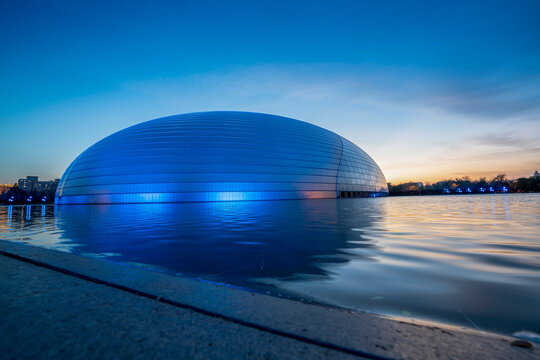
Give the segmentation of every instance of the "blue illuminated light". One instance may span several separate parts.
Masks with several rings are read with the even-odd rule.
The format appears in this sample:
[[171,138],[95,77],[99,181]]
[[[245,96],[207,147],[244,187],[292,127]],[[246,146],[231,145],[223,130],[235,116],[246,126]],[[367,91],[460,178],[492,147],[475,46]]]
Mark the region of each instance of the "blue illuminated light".
[[248,196],[249,193],[245,192],[216,192],[218,193],[214,193],[215,198],[211,200],[220,201],[233,201],[250,200]]
[[388,195],[388,189],[383,173],[374,161],[362,149],[339,135],[314,125],[293,119],[267,114],[240,112],[207,112],[178,115],[149,121],[122,130],[96,143],[75,159],[62,176],[55,199],[56,204],[148,203],[300,199],[335,198],[345,194],[357,196]]

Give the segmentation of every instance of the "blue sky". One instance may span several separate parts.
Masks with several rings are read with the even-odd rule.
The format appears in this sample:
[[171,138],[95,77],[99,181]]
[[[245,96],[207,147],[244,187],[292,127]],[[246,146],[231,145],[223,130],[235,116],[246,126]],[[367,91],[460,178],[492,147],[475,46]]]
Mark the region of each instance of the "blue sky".
[[0,125],[2,130],[0,182],[12,182],[27,175],[38,175],[43,179],[58,178],[77,155],[100,139],[125,127],[161,116],[205,110],[247,110],[287,116],[317,124],[345,136],[367,151],[379,164],[389,181],[426,181],[455,176],[492,176],[502,171],[513,177],[527,176],[540,167],[540,1],[423,2],[297,1],[230,1],[124,2],[0,1]]

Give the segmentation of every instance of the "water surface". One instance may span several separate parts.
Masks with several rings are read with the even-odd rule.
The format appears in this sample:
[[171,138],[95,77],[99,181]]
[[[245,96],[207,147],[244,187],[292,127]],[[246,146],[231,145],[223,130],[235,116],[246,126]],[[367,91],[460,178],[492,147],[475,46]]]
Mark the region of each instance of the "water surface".
[[509,334],[523,329],[540,333],[540,194],[499,194],[491,195],[436,196],[385,198],[162,204],[30,206],[0,207],[0,238],[185,276],[247,288],[263,292],[389,315],[429,320]]

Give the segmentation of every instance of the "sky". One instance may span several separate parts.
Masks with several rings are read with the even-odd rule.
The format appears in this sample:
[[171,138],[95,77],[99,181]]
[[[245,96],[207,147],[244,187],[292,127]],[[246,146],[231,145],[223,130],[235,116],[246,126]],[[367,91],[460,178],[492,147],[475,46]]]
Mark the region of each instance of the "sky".
[[225,110],[262,112],[290,117],[313,123],[342,135],[360,146],[379,164],[389,182],[428,181],[466,176],[490,178],[503,171],[511,178],[529,176],[540,167],[540,1],[384,1],[115,1],[0,1],[0,183],[11,183],[30,174],[45,180],[58,178],[79,154],[99,140],[125,127],[163,116],[202,111]]

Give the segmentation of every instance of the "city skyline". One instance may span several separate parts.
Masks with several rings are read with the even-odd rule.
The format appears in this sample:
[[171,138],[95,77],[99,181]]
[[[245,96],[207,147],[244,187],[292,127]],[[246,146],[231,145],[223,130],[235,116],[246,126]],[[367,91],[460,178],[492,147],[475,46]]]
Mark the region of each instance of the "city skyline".
[[527,177],[540,168],[540,48],[540,28],[536,20],[540,4],[534,1],[444,4],[391,2],[384,5],[353,3],[296,2],[168,3],[153,5],[137,1],[126,5],[101,2],[82,5],[65,2],[1,3],[0,42],[1,49],[0,122],[4,135],[0,148],[3,155],[0,183],[8,183],[32,173],[46,179],[58,179],[73,159],[97,141],[133,124],[169,115],[212,110],[236,110],[269,113],[299,119],[341,134],[368,152],[380,166],[388,182],[431,181],[465,176],[490,178],[502,172],[510,178]]

